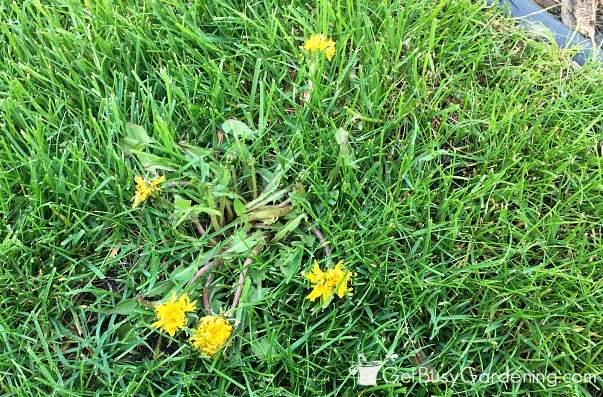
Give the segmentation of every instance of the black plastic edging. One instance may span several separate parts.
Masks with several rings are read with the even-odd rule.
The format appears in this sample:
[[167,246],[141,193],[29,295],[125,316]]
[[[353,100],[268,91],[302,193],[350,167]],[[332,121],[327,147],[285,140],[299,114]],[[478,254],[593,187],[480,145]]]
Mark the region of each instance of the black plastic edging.
[[529,25],[542,25],[548,29],[552,34],[559,47],[565,48],[572,47],[576,47],[581,50],[573,58],[578,64],[582,65],[588,60],[593,60],[603,62],[603,52],[598,48],[593,45],[592,41],[580,33],[564,24],[552,15],[541,8],[531,0],[486,0],[489,5],[496,3],[500,7],[509,11],[512,16],[521,20]]

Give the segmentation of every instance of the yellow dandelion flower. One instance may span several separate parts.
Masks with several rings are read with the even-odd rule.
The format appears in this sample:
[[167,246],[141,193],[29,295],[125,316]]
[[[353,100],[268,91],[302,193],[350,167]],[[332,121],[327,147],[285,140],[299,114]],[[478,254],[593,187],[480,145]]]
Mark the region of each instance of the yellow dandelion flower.
[[321,296],[323,304],[326,304],[331,297],[336,293],[339,298],[342,298],[347,295],[351,295],[352,289],[348,287],[348,283],[351,281],[352,273],[345,268],[343,261],[341,261],[332,268],[323,272],[317,262],[315,262],[310,272],[301,274],[312,284],[313,289],[306,298],[313,302]]
[[157,177],[153,179],[148,183],[140,176],[135,176],[136,190],[133,199],[132,209],[138,207],[140,204],[156,194],[160,191],[159,185],[165,181],[165,176]]
[[324,53],[325,57],[330,61],[335,53],[335,42],[331,39],[322,34],[314,34],[309,38],[301,48],[310,53],[320,52]]
[[206,356],[210,357],[216,354],[224,345],[230,337],[234,327],[222,316],[206,316],[201,318],[198,325],[189,340],[193,347]]
[[173,291],[171,297],[164,303],[160,304],[155,307],[155,312],[158,320],[152,324],[153,327],[158,328],[166,332],[173,337],[176,331],[185,327],[186,325],[186,312],[195,312],[196,308],[195,301],[190,300],[187,294],[183,294],[178,298]]

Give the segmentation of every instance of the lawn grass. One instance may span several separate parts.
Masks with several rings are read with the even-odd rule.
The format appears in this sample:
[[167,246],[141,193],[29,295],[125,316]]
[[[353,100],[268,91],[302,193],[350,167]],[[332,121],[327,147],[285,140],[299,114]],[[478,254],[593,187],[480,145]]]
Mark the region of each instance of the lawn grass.
[[[603,373],[603,156],[603,74],[595,66],[575,67],[566,52],[528,38],[492,11],[470,1],[274,0],[253,3],[233,0],[120,0],[0,1],[0,328],[0,395],[13,396],[373,395],[442,396],[600,396],[603,383],[505,384],[405,382],[359,387],[351,370],[361,357],[376,361],[395,353],[399,357],[388,364],[394,373],[423,367],[435,374],[469,372]],[[110,311],[121,302],[144,295],[205,254],[210,235],[199,237],[191,226],[174,227],[171,218],[171,192],[131,209],[135,175],[151,176],[121,145],[128,121],[144,127],[155,142],[147,150],[179,164],[174,171],[161,171],[172,181],[193,169],[177,155],[174,143],[184,141],[215,149],[223,121],[233,118],[246,122],[259,136],[248,148],[257,167],[269,169],[286,158],[293,163],[280,185],[295,187],[294,213],[307,215],[305,226],[258,254],[237,317],[240,321],[230,346],[212,359],[202,358],[187,345],[151,329],[153,310],[136,304],[124,315]],[[333,260],[343,260],[355,275],[353,297],[333,300],[325,309],[304,299],[310,289],[300,274],[315,260],[329,262],[310,228],[317,227],[329,242]],[[218,273],[215,306],[226,306],[246,253],[242,253]],[[336,41],[337,52],[331,61],[305,56],[299,48],[312,33],[325,33]],[[347,144],[335,138],[338,128],[348,132]],[[241,175],[236,186],[245,190],[248,175]],[[200,302],[201,288],[189,291]]]

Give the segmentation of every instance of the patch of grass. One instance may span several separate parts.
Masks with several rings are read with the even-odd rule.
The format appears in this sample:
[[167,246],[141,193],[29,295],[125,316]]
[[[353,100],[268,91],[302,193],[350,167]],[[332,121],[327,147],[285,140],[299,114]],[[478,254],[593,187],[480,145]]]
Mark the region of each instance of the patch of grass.
[[[26,396],[318,395],[481,395],[598,396],[603,383],[505,384],[411,382],[360,388],[350,370],[361,356],[380,361],[390,352],[400,356],[389,364],[393,373],[424,366],[437,375],[471,372],[599,373],[603,372],[602,196],[603,76],[595,67],[576,68],[562,51],[528,39],[491,11],[471,2],[343,0],[241,2],[228,0],[184,1],[29,1],[0,3],[0,258],[0,389],[5,395]],[[138,306],[127,316],[108,312],[123,300],[146,294],[176,268],[199,257],[203,241],[172,227],[165,206],[150,204],[132,211],[133,177],[144,172],[140,164],[117,145],[126,134],[126,121],[143,126],[156,141],[155,150],[169,157],[175,142],[186,141],[204,147],[214,147],[223,120],[242,119],[261,136],[250,149],[258,164],[266,166],[287,149],[296,155],[287,181],[305,192],[306,200],[297,206],[330,242],[334,258],[343,259],[356,274],[353,298],[335,301],[323,311],[303,299],[309,289],[297,274],[323,255],[317,239],[303,234],[263,251],[250,274],[254,291],[240,305],[241,322],[231,346],[213,360],[202,359],[188,347],[151,330],[152,311]],[[321,59],[312,69],[298,47],[314,32],[326,33],[336,41],[337,52],[331,63]],[[222,271],[215,300],[226,303],[236,279]],[[336,140],[337,129],[347,130],[349,148]],[[313,88],[306,103],[309,80]]]

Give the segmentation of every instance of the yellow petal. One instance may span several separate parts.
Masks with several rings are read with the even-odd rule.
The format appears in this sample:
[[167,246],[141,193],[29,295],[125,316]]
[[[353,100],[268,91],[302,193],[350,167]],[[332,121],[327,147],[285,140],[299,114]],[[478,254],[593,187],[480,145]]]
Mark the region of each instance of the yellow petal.
[[348,278],[346,277],[340,281],[338,285],[337,292],[339,298],[343,298],[346,294],[348,290],[347,286],[348,280]]
[[151,186],[155,187],[164,182],[165,181],[165,177],[163,174],[162,176],[155,178],[150,182]]
[[319,297],[323,294],[323,288],[319,286],[316,286],[306,298],[313,302]]
[[162,320],[159,320],[155,321],[155,322],[151,324],[151,326],[157,328],[161,328],[163,324],[163,321]]
[[196,302],[194,301],[190,301],[190,300],[187,294],[183,294],[179,299],[179,303],[181,307],[181,310],[185,312],[192,312],[196,310]]
[[166,302],[167,303],[175,303],[177,300],[177,296],[175,292],[176,291],[172,291],[170,297]]
[[140,195],[137,193],[136,193],[133,198],[133,201],[132,208],[137,208],[139,206],[142,201]]
[[331,297],[333,293],[333,292],[332,288],[324,288],[322,296],[322,299],[323,305],[326,304]]
[[171,326],[165,326],[164,329],[171,337],[174,337],[177,329],[177,327]]
[[331,41],[332,44],[327,47],[324,52],[327,59],[330,61],[335,53],[335,50],[334,43]]

